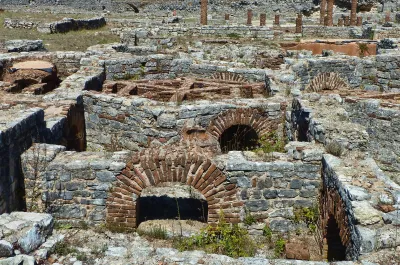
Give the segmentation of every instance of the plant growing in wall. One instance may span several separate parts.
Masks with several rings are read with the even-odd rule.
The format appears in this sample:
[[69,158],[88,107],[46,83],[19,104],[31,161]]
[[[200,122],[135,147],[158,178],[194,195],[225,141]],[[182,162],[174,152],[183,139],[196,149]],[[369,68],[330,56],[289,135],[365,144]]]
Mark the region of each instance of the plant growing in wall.
[[219,221],[215,226],[208,225],[207,227],[201,230],[201,232],[188,238],[180,238],[175,242],[176,246],[180,251],[184,251],[197,249],[201,249],[207,252],[221,254],[236,258],[239,257],[247,257],[254,256],[257,246],[254,240],[250,238],[246,229],[240,227],[236,224],[232,225],[226,222],[223,212],[221,210]]
[[25,196],[25,199],[27,207],[27,211],[31,212],[34,211],[41,211],[45,210],[41,204],[42,186],[42,174],[46,169],[48,165],[47,156],[47,146],[35,143],[33,143],[32,147],[22,156],[22,160],[21,162],[25,177],[25,187],[29,187]]

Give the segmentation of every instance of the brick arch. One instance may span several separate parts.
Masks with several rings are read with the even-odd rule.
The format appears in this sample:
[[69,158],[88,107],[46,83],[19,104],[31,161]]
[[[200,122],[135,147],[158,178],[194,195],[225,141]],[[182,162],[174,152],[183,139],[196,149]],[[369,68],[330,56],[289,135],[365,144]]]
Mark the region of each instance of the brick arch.
[[224,131],[231,127],[235,125],[245,125],[249,126],[254,129],[259,137],[260,137],[270,132],[278,129],[279,121],[270,119],[268,116],[268,114],[261,110],[248,108],[248,109],[240,108],[242,109],[232,109],[224,112],[219,115],[211,121],[207,129],[209,133],[217,138],[220,138]]
[[224,211],[226,220],[231,223],[239,223],[239,211],[244,204],[237,197],[238,191],[236,185],[226,181],[226,176],[217,167],[212,161],[205,156],[192,151],[180,150],[168,150],[160,148],[161,149],[147,149],[134,155],[126,167],[117,178],[115,184],[108,197],[106,207],[107,211],[107,223],[125,227],[136,227],[136,201],[143,189],[147,187],[156,186],[160,183],[167,182],[176,182],[190,185],[204,195],[208,204],[208,223],[214,223],[218,221],[220,208]]

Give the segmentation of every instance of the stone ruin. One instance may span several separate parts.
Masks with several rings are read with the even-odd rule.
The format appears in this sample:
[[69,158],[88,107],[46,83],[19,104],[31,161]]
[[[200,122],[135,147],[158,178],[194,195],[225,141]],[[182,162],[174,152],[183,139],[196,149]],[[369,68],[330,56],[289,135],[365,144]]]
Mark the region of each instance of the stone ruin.
[[[72,227],[89,238],[86,245],[95,244],[97,240],[107,242],[96,264],[307,264],[398,264],[400,247],[400,162],[399,157],[400,77],[399,24],[388,26],[378,23],[380,17],[387,23],[390,19],[384,9],[398,10],[395,3],[365,5],[364,1],[338,1],[326,0],[315,10],[314,2],[297,10],[283,3],[280,10],[241,9],[240,13],[215,13],[219,6],[208,1],[201,1],[196,8],[196,24],[186,24],[182,18],[166,26],[164,17],[152,18],[143,15],[143,24],[132,26],[136,21],[107,18],[101,20],[117,26],[110,31],[120,35],[121,42],[91,46],[85,52],[5,51],[0,57],[0,264],[83,264],[75,258],[54,254],[60,246],[74,236],[57,227]],[[261,238],[269,231],[273,240],[278,238],[286,241],[278,260],[264,248],[253,257],[234,258],[200,251],[184,251],[155,245],[132,231],[151,230],[154,225],[166,226],[168,237],[193,235],[208,226],[217,226],[223,213],[225,223],[242,226],[252,238]],[[298,212],[317,209],[318,214],[311,224],[299,219]],[[115,228],[130,233],[126,235],[110,232],[96,233],[90,229]],[[111,6],[119,10],[125,4],[104,1],[104,10]],[[314,52],[321,43],[332,49]],[[97,251],[83,247],[79,250],[90,255]],[[264,41],[282,42],[277,49]],[[316,42],[303,40],[311,37],[328,39]],[[366,19],[372,14],[378,17],[373,22]],[[260,15],[260,25],[252,19]],[[139,5],[131,4],[140,15]],[[343,40],[331,41],[332,35]]]

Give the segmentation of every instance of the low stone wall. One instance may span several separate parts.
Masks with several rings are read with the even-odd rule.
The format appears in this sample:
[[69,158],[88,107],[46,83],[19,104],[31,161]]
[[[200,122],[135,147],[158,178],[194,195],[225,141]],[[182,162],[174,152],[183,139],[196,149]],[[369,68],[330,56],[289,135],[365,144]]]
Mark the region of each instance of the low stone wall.
[[[99,150],[124,147],[129,150],[139,150],[146,147],[157,146],[177,142],[181,140],[183,131],[186,129],[196,128],[205,131],[213,120],[228,110],[232,111],[233,118],[235,115],[235,110],[237,110],[237,117],[245,113],[240,111],[243,109],[242,104],[238,104],[233,101],[221,102],[197,102],[181,104],[158,102],[147,99],[134,97],[130,98],[122,98],[109,95],[104,95],[91,93],[84,96],[85,115],[86,121],[87,141],[89,150]],[[284,104],[278,103],[268,99],[250,103],[251,107],[243,108],[249,110],[256,110],[261,111],[259,115],[267,118],[266,122],[270,122],[269,129],[276,130],[281,122],[281,118],[283,114]],[[245,119],[249,123],[251,116]],[[216,147],[214,143],[208,145]],[[241,100],[242,103],[246,102],[246,100]]]
[[5,18],[4,21],[4,28],[13,29],[32,29],[37,27],[38,23],[30,21],[28,21],[17,19],[13,19]]
[[291,59],[286,59],[286,63],[290,64],[295,75],[293,79],[297,79],[301,89],[304,89],[319,73],[330,72],[338,73],[351,87],[360,88],[362,87],[367,90],[391,92],[395,92],[400,90],[400,76],[398,73],[400,67],[397,63],[400,57],[400,55],[394,54],[383,54],[373,57],[368,57],[362,58],[345,56],[335,57],[323,57],[309,58],[297,60]]
[[308,38],[313,38],[317,37],[322,38],[345,39],[348,39],[355,38],[354,31],[355,30],[359,29],[360,28],[352,27],[332,27],[316,25],[304,25],[302,35],[303,33],[303,37]]
[[399,161],[400,145],[399,129],[400,123],[400,111],[395,108],[385,107],[380,105],[380,100],[373,99],[369,100],[359,100],[355,101],[347,100],[345,107],[349,114],[349,118],[354,122],[365,126],[370,138],[370,143],[368,149],[368,151],[378,163],[379,167],[393,178],[394,181],[400,184],[400,159]]
[[104,17],[97,17],[99,18],[83,19],[77,19],[67,18],[57,22],[42,24],[37,27],[38,31],[42,33],[54,34],[55,33],[65,33],[71,31],[81,30],[86,29],[96,29],[102,27],[106,25],[106,21]]
[[8,212],[21,209],[25,206],[23,200],[24,192],[23,177],[20,168],[20,155],[31,146],[33,140],[38,140],[39,132],[43,130],[44,126],[44,112],[40,109],[30,109],[28,110],[19,112],[17,111],[8,111],[2,110],[2,117],[3,119],[10,115],[14,117],[13,121],[9,123],[4,127],[0,128],[0,209],[0,213]]
[[[272,231],[284,233],[295,231],[300,224],[293,222],[295,209],[318,207],[318,191],[321,185],[321,178],[320,176],[322,151],[306,143],[291,143],[288,154],[289,160],[279,160],[268,162],[246,158],[246,152],[230,152],[226,164],[227,177],[229,181],[236,184],[239,190],[238,194],[243,202],[246,211],[242,212],[242,217],[249,213],[262,224],[250,228],[252,232],[262,234],[262,229],[267,222]],[[296,148],[296,146],[301,146],[301,148]]]

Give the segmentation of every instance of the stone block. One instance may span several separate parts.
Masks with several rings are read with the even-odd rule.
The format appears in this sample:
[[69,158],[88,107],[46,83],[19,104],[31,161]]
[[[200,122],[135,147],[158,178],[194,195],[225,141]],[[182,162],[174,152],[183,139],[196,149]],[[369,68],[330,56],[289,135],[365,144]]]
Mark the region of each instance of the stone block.
[[268,202],[265,200],[249,200],[251,201],[246,201],[246,203],[245,204],[247,209],[252,212],[264,211],[268,210],[269,206]]
[[292,221],[284,219],[275,219],[270,222],[270,227],[273,232],[277,232],[286,233],[295,229],[295,227]]
[[264,195],[265,199],[273,199],[278,197],[278,192],[275,190],[265,189],[263,192],[263,197]]
[[290,189],[301,189],[303,184],[303,181],[298,179],[295,179],[291,181],[290,184]]
[[298,192],[295,190],[278,190],[277,193],[278,193],[278,197],[283,198],[294,198],[298,196]]
[[98,181],[103,182],[112,182],[116,180],[116,178],[114,174],[112,172],[108,171],[98,171],[100,172],[96,172],[96,174],[95,174]]

